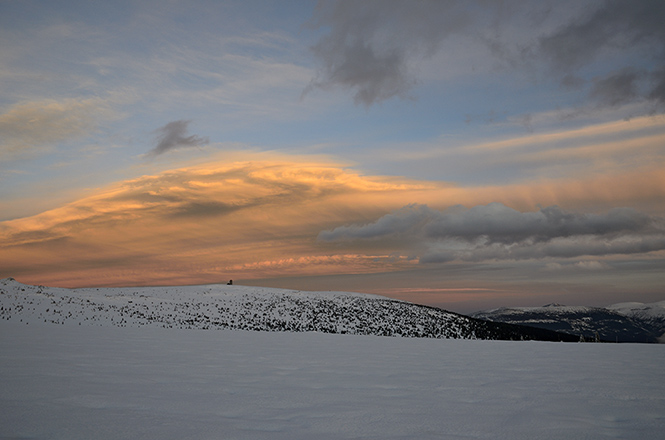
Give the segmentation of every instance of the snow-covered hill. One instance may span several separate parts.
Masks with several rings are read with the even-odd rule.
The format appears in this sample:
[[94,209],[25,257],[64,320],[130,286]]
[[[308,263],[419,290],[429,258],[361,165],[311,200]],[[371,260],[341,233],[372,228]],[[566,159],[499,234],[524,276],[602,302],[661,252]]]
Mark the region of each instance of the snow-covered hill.
[[598,338],[605,341],[632,342],[658,342],[661,336],[665,331],[665,308],[661,308],[665,301],[649,305],[638,303],[627,303],[619,304],[605,308],[600,307],[568,306],[557,304],[551,304],[540,307],[523,307],[501,308],[474,313],[470,316],[491,321],[533,326],[580,336],[588,340]]
[[345,292],[307,292],[257,287],[217,285],[162,287],[101,288],[67,289],[25,285],[9,278],[0,281],[0,319],[31,323],[40,323],[132,327],[152,326],[185,329],[225,329],[271,331],[311,331],[347,334],[418,337],[481,339],[528,340],[575,340],[568,336],[536,328],[522,327],[484,321],[434,308],[374,295]]

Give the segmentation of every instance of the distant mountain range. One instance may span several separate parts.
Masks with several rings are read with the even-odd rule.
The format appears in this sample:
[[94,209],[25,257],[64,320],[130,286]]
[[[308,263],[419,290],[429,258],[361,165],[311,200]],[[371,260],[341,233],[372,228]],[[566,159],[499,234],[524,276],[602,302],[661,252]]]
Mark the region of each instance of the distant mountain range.
[[605,308],[598,307],[568,306],[557,304],[550,304],[540,307],[519,307],[509,308],[505,307],[471,314],[475,318],[499,322],[531,326],[576,335],[586,340],[599,338],[600,340],[612,342],[665,342],[665,301],[648,304],[638,303],[622,303],[609,306]]
[[147,326],[186,329],[226,329],[264,331],[311,331],[346,334],[415,337],[509,340],[577,341],[577,337],[544,329],[480,320],[439,309],[374,295],[344,292],[307,292],[257,287],[218,285],[167,287],[141,287],[68,289],[24,285],[11,278],[0,280],[0,319],[27,324],[43,324],[136,327]]

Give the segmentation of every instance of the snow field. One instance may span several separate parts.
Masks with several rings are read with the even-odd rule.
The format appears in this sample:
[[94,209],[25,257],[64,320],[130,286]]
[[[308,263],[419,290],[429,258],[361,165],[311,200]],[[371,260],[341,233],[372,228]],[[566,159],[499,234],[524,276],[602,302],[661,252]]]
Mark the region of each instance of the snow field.
[[516,439],[658,439],[665,433],[665,346],[650,344],[591,344],[400,338],[312,333],[184,330],[153,327],[132,328],[59,325],[39,323],[22,324],[13,320],[0,322],[0,438],[65,439]]

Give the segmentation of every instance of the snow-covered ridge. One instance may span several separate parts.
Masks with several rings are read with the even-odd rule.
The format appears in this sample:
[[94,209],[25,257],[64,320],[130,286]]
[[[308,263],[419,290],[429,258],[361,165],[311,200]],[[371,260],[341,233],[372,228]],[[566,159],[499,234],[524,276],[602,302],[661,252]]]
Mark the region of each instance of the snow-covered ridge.
[[141,287],[69,289],[24,285],[12,279],[0,280],[0,319],[40,323],[130,327],[151,326],[186,329],[226,329],[268,331],[313,331],[331,333],[392,336],[478,339],[512,339],[571,340],[551,332],[476,320],[468,317],[443,310],[369,294],[345,292],[310,292],[232,285],[213,285],[166,287]]
[[650,303],[631,302],[615,304],[607,307],[610,310],[614,311],[634,320],[641,322],[643,326],[648,327],[660,343],[665,343],[665,301],[658,302]]
[[629,302],[614,304],[607,307],[607,309],[612,310],[627,316],[632,316],[636,315],[641,316],[647,316],[657,318],[665,318],[665,300],[652,303]]

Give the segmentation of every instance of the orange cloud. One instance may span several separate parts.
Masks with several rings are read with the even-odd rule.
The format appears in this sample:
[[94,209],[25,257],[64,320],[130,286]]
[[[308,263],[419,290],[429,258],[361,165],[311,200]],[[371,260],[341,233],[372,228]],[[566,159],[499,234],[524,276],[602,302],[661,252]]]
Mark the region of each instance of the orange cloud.
[[492,179],[516,182],[538,178],[587,180],[593,175],[626,174],[652,167],[662,166],[665,162],[665,117],[657,115],[622,121],[592,125],[577,129],[518,136],[497,141],[474,143],[460,146],[452,145],[445,139],[434,143],[409,147],[399,146],[399,151],[394,151],[387,155],[391,160],[404,162],[412,170],[420,166],[430,170],[433,163],[440,163],[459,177],[461,170],[468,170],[473,178],[482,176],[486,182]]
[[529,210],[538,205],[557,205],[572,209],[580,209],[592,212],[611,208],[628,206],[651,213],[661,215],[665,214],[665,172],[660,163],[628,171],[595,175],[573,179],[540,179],[514,184],[493,186],[454,188],[449,191],[449,198],[459,200],[466,206],[473,206],[497,201],[518,210]]
[[655,166],[613,176],[593,176],[576,181],[551,180],[504,186],[458,187],[442,182],[426,182],[393,177],[366,176],[331,161],[284,156],[254,154],[247,160],[217,162],[171,170],[117,183],[91,196],[36,216],[0,222],[0,276],[13,276],[24,282],[65,286],[205,283],[237,278],[263,278],[273,276],[380,272],[412,268],[415,263],[404,255],[397,255],[389,243],[369,249],[359,244],[326,244],[315,241],[319,233],[342,225],[368,223],[408,203],[423,203],[439,209],[458,204],[469,206],[498,202],[517,209],[530,210],[537,204],[547,205],[556,204],[570,208],[590,207],[597,209],[619,206],[650,206],[651,211],[662,211],[665,198],[665,171]]
[[488,142],[461,147],[462,150],[479,152],[496,151],[506,151],[520,149],[525,147],[530,148],[536,145],[569,145],[597,143],[599,139],[612,138],[619,136],[634,136],[638,138],[653,131],[661,132],[665,126],[665,119],[660,115],[655,116],[647,116],[626,120],[615,121],[593,125],[571,130],[529,135],[505,140]]
[[425,192],[441,189],[444,185],[378,177],[365,177],[334,164],[271,159],[267,160],[211,164],[172,170],[119,183],[95,195],[35,216],[0,223],[0,265],[7,276],[26,275],[27,281],[71,286],[97,284],[181,282],[210,282],[233,277],[235,273],[256,277],[280,271],[303,271],[319,265],[329,271],[338,265],[346,271],[367,270],[370,257],[333,256],[323,253],[314,246],[316,236],[321,229],[349,221],[366,221]]

